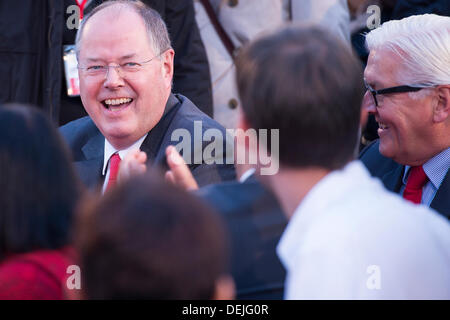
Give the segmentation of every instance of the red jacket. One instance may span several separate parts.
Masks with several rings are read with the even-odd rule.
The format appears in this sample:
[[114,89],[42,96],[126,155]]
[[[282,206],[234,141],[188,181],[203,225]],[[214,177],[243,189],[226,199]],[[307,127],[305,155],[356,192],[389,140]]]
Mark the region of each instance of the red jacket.
[[68,274],[67,273],[67,267],[72,264],[74,255],[72,249],[68,248],[57,250],[41,250],[20,254],[15,254],[8,257],[0,263],[0,299],[25,300],[45,299],[52,300],[64,299],[64,288]]

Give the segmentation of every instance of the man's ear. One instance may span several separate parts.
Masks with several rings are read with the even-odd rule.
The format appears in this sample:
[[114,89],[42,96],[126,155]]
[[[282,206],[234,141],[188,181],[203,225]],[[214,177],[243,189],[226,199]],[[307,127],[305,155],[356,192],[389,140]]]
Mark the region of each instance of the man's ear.
[[175,53],[173,49],[167,49],[162,55],[162,74],[164,78],[166,81],[166,85],[171,87],[172,86],[172,82],[174,70],[174,57]]
[[213,297],[214,300],[231,300],[235,299],[235,286],[233,278],[229,275],[223,275],[225,276],[221,276],[218,280],[216,280],[214,296]]
[[443,85],[437,87],[438,96],[438,100],[436,105],[434,109],[433,117],[433,121],[437,123],[447,121],[445,120],[450,119],[450,85]]

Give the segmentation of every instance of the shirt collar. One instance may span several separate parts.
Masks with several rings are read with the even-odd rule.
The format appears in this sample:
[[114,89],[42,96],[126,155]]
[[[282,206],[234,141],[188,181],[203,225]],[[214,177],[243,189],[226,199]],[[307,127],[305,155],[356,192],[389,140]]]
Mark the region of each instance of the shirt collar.
[[243,173],[239,180],[240,183],[242,183],[246,181],[249,177],[255,173],[255,168],[251,168],[249,169]]
[[[428,178],[435,188],[438,189],[442,183],[447,173],[450,166],[450,147],[449,147],[426,162],[423,166],[423,168]],[[405,170],[402,181],[405,186],[406,184],[410,166],[405,166]]]
[[124,159],[128,152],[132,150],[139,149],[147,136],[147,134],[145,134],[145,135],[135,142],[134,144],[127,148],[122,150],[118,150],[113,147],[105,137],[104,152],[104,159],[103,166],[102,175],[105,175],[106,173],[107,166],[110,158],[114,153],[118,152],[121,159]]

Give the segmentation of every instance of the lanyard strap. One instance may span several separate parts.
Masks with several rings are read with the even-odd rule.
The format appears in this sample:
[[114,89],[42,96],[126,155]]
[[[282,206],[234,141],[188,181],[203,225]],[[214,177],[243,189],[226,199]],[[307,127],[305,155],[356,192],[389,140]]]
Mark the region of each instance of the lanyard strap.
[[84,8],[87,2],[87,0],[81,0],[83,1],[75,0],[77,4],[80,9],[80,19],[83,19],[83,14]]
[[223,44],[231,57],[234,59],[236,51],[236,49],[232,41],[219,21],[217,16],[212,6],[209,1],[210,0],[200,0],[212,24]]

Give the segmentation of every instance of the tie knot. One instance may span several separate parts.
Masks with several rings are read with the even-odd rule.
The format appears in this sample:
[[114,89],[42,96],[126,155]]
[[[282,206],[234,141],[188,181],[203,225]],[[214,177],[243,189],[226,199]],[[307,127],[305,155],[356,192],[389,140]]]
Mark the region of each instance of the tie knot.
[[424,171],[422,166],[416,166],[410,168],[410,171],[408,179],[407,184],[411,189],[422,189],[422,188],[425,184],[427,180],[427,176],[425,172]]
[[109,180],[107,185],[106,190],[108,190],[115,185],[117,178],[121,159],[118,153],[114,153],[110,158],[109,163]]
[[120,163],[121,159],[118,153],[114,153],[110,158],[110,165],[111,169],[113,167],[118,167]]

